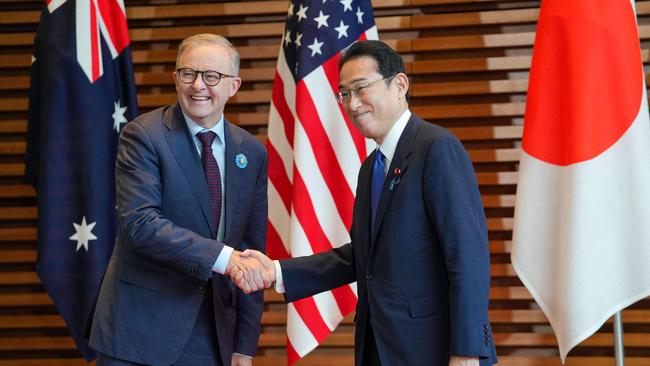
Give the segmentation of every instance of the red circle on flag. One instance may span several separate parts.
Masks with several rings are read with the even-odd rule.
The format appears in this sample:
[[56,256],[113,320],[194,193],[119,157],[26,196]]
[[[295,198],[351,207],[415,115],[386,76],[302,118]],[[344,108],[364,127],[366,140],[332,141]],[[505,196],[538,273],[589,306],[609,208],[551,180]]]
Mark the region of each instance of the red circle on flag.
[[643,95],[643,73],[640,48],[635,15],[629,1],[600,1],[586,0],[556,1],[548,0],[543,2],[538,24],[530,76],[525,117],[523,148],[530,155],[545,162],[564,166],[592,159],[611,147],[631,125],[639,112]]

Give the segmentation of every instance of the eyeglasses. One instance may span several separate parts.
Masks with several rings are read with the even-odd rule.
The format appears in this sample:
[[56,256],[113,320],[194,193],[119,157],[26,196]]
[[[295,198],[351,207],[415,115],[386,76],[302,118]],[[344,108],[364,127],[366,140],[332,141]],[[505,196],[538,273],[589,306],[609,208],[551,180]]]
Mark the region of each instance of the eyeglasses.
[[208,86],[215,86],[219,83],[222,78],[232,78],[237,76],[224,74],[217,71],[212,70],[208,70],[200,71],[189,68],[179,68],[176,70],[179,78],[182,82],[188,84],[192,84],[196,79],[199,73],[201,74],[203,82]]
[[335,94],[337,100],[340,104],[344,104],[350,101],[352,96],[359,97],[363,96],[365,90],[373,85],[385,80],[390,79],[396,75],[391,75],[369,83],[362,84],[354,88],[344,89],[340,89],[338,93]]

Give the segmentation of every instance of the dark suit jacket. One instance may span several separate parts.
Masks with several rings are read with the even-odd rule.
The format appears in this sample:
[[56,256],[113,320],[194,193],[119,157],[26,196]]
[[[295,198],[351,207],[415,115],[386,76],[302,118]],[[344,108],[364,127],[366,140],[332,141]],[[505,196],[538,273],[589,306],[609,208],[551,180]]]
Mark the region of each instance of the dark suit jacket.
[[[101,287],[91,330],[90,345],[95,349],[110,356],[144,364],[169,365],[178,358],[191,333],[209,283],[213,291],[217,335],[224,365],[230,365],[232,352],[255,355],[260,331],[260,321],[263,309],[263,294],[244,295],[227,277],[212,273],[211,269],[225,243],[239,250],[249,248],[263,250],[266,237],[267,215],[267,156],[264,147],[250,134],[226,121],[225,128],[225,242],[217,242],[207,183],[201,162],[179,106],[175,104],[143,115],[126,125],[120,136],[116,169],[117,201],[119,213],[119,227],[116,245]],[[234,158],[243,153],[249,161],[245,168],[237,168]]]
[[[385,180],[372,234],[370,228],[370,188],[374,153],[367,158],[360,169],[351,232],[351,243],[323,254],[280,261],[288,301],[292,301],[355,281],[358,286],[355,347],[356,364],[360,366],[368,323],[372,325],[382,366],[401,365],[447,366],[449,355],[480,356],[482,365],[492,365],[496,358],[488,316],[490,279],[488,238],[482,203],[474,172],[465,150],[458,140],[446,130],[412,115],[400,138]],[[395,173],[396,167],[402,171],[398,177]]]

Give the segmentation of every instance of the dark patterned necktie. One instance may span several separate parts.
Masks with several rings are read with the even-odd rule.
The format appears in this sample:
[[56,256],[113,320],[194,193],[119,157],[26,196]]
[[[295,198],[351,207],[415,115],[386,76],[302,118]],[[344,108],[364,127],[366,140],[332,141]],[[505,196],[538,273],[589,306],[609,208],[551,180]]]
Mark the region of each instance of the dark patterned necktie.
[[218,164],[213,154],[212,148],[212,144],[217,134],[211,131],[206,132],[198,133],[197,136],[202,145],[201,156],[201,160],[207,180],[208,188],[210,196],[210,201],[214,214],[214,225],[215,235],[218,231],[221,217],[222,195],[222,191],[221,178]]
[[382,190],[385,177],[385,158],[381,151],[377,149],[375,154],[375,158],[373,164],[373,169],[371,183],[371,230],[373,230],[375,221],[376,214]]

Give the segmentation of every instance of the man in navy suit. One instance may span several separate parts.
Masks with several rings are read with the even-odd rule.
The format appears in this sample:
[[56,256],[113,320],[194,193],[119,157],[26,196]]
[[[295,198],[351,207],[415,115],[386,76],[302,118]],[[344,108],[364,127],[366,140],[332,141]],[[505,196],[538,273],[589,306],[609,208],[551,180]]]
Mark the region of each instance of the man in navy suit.
[[[481,197],[471,163],[461,143],[447,130],[424,121],[409,111],[407,97],[409,83],[400,55],[380,41],[364,41],[352,45],[341,58],[338,98],[349,118],[360,132],[377,143],[377,148],[365,161],[360,169],[351,232],[351,243],[321,254],[272,262],[259,252],[247,251],[242,255],[258,258],[276,281],[276,290],[285,293],[286,301],[292,301],[356,281],[358,288],[355,347],[356,365],[422,365],[430,366],[491,365],[497,361],[488,316],[490,279],[488,238]],[[237,283],[248,292],[260,288],[233,273]]]
[[263,294],[244,295],[224,274],[235,268],[247,274],[260,263],[250,258],[239,258],[240,251],[247,249],[264,250],[267,214],[267,155],[264,148],[253,136],[224,119],[224,105],[240,88],[238,52],[224,37],[210,34],[200,34],[184,40],[180,45],[173,75],[179,102],[143,115],[126,125],[120,137],[116,167],[117,202],[119,213],[119,227],[116,245],[101,287],[91,329],[90,345],[99,352],[98,365],[200,365],[251,366],[258,342],[263,304]]

